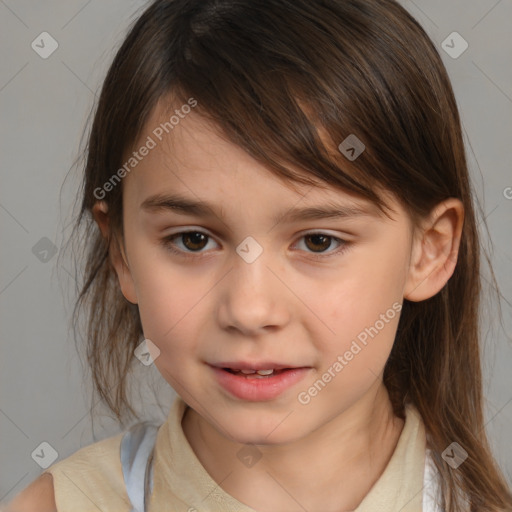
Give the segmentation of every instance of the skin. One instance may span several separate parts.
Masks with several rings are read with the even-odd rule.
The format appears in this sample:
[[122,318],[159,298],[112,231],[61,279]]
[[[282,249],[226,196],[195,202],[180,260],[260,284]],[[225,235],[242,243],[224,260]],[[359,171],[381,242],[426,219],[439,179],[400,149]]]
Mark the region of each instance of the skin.
[[[394,341],[399,318],[398,313],[307,405],[298,402],[298,393],[305,391],[348,349],[355,338],[397,302],[424,300],[436,294],[446,283],[455,268],[463,219],[463,205],[454,198],[442,202],[416,227],[392,195],[384,195],[395,212],[390,220],[365,200],[329,186],[310,187],[281,180],[239,148],[224,139],[196,113],[192,112],[123,179],[124,247],[111,246],[111,256],[125,299],[138,304],[145,335],[161,350],[154,365],[190,406],[182,422],[186,437],[201,463],[226,492],[259,511],[353,511],[383,472],[397,444],[404,422],[395,416],[381,375]],[[221,387],[206,362],[264,359],[310,368],[303,380],[271,401],[249,402],[234,397]],[[370,208],[370,216],[275,223],[272,218],[294,207],[324,205],[327,200]],[[215,214],[201,217],[169,211],[147,212],[140,209],[141,202],[154,193],[176,193],[216,204]],[[261,245],[263,253],[250,265],[236,253],[236,247],[249,235]],[[193,228],[208,235],[204,240],[175,237],[174,246],[182,255],[172,253],[160,243],[162,239]],[[243,466],[236,454],[246,443],[255,444],[262,456],[251,468]],[[157,105],[140,138],[140,145],[166,117],[163,104]],[[99,200],[92,212],[105,238],[109,235],[108,208]],[[326,242],[308,239],[305,235],[319,232],[330,237]],[[336,238],[349,243],[340,254]]]
[[0,508],[4,512],[57,512],[57,508],[54,495],[53,484],[53,479],[52,475],[48,473],[44,473],[31,483],[21,492],[16,496],[9,503],[4,506],[7,508]]

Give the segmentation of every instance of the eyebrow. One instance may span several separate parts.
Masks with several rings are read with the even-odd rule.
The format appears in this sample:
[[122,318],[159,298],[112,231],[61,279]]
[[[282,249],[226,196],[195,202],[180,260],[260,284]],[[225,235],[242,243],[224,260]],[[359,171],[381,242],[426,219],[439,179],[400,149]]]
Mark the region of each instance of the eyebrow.
[[[314,220],[331,218],[334,219],[379,215],[373,209],[368,207],[337,204],[331,201],[320,206],[297,208],[292,208],[273,217],[273,222],[291,222],[305,220]],[[161,194],[157,194],[149,197],[142,202],[140,209],[149,212],[172,211],[184,215],[192,215],[200,217],[219,216],[216,212],[215,206],[207,202],[190,199],[178,194],[165,195]]]

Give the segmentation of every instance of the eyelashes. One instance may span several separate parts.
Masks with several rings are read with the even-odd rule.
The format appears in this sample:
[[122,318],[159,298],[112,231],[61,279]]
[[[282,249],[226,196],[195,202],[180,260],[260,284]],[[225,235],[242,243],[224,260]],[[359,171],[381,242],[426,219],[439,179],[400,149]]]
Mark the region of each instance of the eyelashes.
[[[198,230],[190,230],[173,234],[160,240],[161,245],[167,250],[174,254],[180,255],[185,258],[201,258],[206,252],[202,250],[208,245],[208,241],[213,238],[206,233]],[[338,246],[334,249],[327,252],[323,251],[308,250],[309,246],[305,244],[306,249],[302,250],[311,258],[316,259],[323,259],[344,253],[350,245],[350,242],[326,233],[318,231],[319,232],[309,232],[300,237],[299,241],[304,240],[311,242],[313,246],[319,245],[330,250],[333,241]],[[178,248],[174,240],[181,239],[183,248]]]

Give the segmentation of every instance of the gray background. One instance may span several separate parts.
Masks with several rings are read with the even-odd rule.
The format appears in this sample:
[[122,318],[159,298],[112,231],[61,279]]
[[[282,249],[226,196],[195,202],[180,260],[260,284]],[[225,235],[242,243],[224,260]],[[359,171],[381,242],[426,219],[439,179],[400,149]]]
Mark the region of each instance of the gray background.
[[[0,247],[0,316],[1,336],[0,383],[0,501],[10,499],[43,471],[31,455],[44,441],[50,444],[62,459],[88,444],[121,432],[101,404],[94,404],[94,422],[89,413],[91,384],[84,376],[69,326],[75,282],[72,261],[52,255],[52,246],[58,254],[70,233],[70,224],[80,173],[79,167],[73,167],[86,119],[115,50],[119,47],[129,23],[140,13],[146,2],[119,0],[72,0],[66,1],[0,0],[1,67],[0,72],[1,166],[0,217],[2,240]],[[512,281],[510,272],[512,255],[512,161],[512,42],[511,38],[512,2],[508,0],[421,0],[401,2],[423,25],[439,49],[450,75],[461,112],[474,183],[494,248],[492,259],[503,296],[503,318],[501,324],[495,303],[487,302],[483,345],[487,428],[496,458],[512,484],[512,365],[511,325]],[[174,395],[153,366],[138,365],[137,374],[143,384],[135,396],[142,414],[163,422]],[[30,43],[46,30],[60,45],[52,55],[43,60],[32,48]],[[470,45],[457,59],[450,56],[442,49],[443,41],[456,30]],[[150,391],[148,382],[158,386],[158,402]]]

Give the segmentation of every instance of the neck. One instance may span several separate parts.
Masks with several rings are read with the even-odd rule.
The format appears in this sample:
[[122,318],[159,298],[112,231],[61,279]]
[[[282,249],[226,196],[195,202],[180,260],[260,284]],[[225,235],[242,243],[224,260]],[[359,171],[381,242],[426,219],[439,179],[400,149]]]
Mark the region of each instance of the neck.
[[307,510],[313,511],[318,510],[336,512],[355,510],[383,472],[394,451],[404,424],[403,420],[394,416],[392,406],[386,389],[381,381],[377,381],[364,398],[350,408],[301,439],[285,444],[257,446],[263,457],[253,467],[245,468],[240,464],[233,468],[233,459],[244,445],[226,438],[192,409],[188,408],[182,421],[184,433],[197,457],[207,472],[231,496],[257,510],[286,510],[291,512]]

